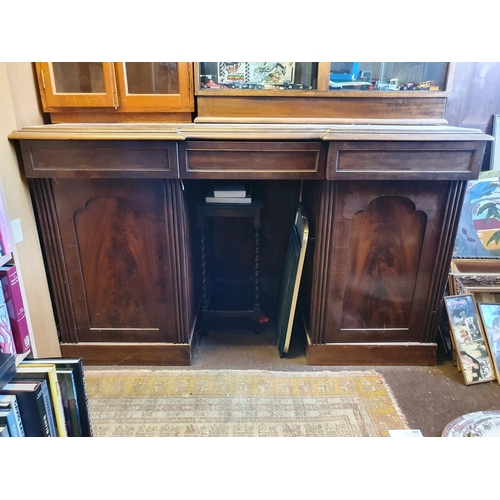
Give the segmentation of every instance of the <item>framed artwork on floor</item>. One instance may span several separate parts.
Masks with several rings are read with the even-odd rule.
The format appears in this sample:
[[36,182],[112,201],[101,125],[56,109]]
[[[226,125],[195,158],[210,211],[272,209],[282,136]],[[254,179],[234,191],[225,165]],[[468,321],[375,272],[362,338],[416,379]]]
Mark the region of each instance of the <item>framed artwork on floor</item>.
[[492,359],[497,380],[500,385],[500,304],[494,303],[479,303],[478,306],[483,327],[486,335],[486,339],[489,346]]
[[458,362],[464,377],[465,384],[470,385],[495,380],[495,375],[486,340],[477,314],[473,295],[469,294],[450,296],[444,298],[446,308],[450,324],[450,330],[453,342],[455,346]]

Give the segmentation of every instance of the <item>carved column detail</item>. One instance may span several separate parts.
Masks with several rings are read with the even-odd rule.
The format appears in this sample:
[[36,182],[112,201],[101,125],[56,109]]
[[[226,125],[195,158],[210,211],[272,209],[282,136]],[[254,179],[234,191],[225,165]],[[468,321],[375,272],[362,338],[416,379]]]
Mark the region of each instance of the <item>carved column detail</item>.
[[30,182],[39,228],[43,241],[42,248],[48,274],[47,278],[49,283],[55,306],[56,319],[61,341],[70,343],[78,342],[78,338],[73,307],[70,294],[67,273],[55,206],[51,179],[31,179]]

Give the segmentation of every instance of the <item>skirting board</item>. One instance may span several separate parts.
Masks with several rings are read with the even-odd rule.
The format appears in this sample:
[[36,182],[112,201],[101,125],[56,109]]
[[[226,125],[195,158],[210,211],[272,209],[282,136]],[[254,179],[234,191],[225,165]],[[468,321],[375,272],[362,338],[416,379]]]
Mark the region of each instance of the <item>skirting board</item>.
[[361,344],[308,344],[306,350],[307,365],[356,366],[432,366],[436,365],[437,343],[411,343]]
[[82,358],[84,365],[92,365],[96,366],[109,365],[136,366],[189,366],[191,363],[191,348],[189,344],[143,343],[62,343],[60,346],[62,357],[77,357]]

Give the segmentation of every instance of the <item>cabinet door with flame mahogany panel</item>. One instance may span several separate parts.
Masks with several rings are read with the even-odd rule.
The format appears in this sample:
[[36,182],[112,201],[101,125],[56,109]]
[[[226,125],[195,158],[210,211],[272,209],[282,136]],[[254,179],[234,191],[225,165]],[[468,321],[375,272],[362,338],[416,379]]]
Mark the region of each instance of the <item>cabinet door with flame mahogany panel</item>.
[[188,314],[188,310],[179,311],[180,297],[187,284],[177,283],[178,250],[183,246],[176,242],[179,229],[173,219],[178,207],[171,206],[177,198],[177,181],[136,179],[60,179],[53,182],[52,189],[75,321],[77,342],[186,342],[188,336],[186,324],[179,316]]
[[[432,182],[418,181],[336,181],[324,183],[319,190],[322,209],[317,212],[313,221],[317,229],[313,272],[312,299],[310,318],[310,357],[321,364],[346,362],[366,364],[376,355],[380,364],[407,363],[406,351],[415,350],[412,361],[418,358],[423,365],[434,360],[433,333],[440,296],[447,274],[450,250],[453,239],[454,218],[465,182],[441,181]],[[315,344],[326,344],[329,354],[324,359]]]

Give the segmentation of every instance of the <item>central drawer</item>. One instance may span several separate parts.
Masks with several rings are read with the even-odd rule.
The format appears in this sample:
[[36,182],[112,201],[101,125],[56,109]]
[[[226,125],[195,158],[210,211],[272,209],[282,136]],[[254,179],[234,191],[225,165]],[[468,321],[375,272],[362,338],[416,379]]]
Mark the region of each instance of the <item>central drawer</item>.
[[179,162],[181,177],[188,179],[239,179],[324,179],[326,157],[326,145],[320,142],[254,141],[186,141],[179,143]]

